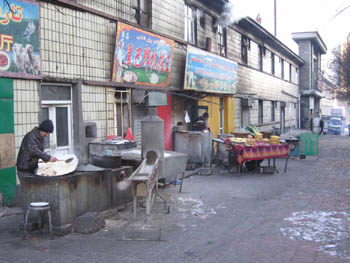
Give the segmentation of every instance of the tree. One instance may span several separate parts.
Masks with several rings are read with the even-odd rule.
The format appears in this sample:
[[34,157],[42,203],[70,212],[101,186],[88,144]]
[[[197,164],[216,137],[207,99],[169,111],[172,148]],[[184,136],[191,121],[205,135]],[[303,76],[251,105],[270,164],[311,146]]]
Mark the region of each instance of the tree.
[[337,99],[345,101],[350,103],[350,39],[342,46],[340,45],[332,50],[332,56],[331,61],[329,67],[332,73],[330,77],[333,83],[335,83],[338,88],[336,92],[337,92]]

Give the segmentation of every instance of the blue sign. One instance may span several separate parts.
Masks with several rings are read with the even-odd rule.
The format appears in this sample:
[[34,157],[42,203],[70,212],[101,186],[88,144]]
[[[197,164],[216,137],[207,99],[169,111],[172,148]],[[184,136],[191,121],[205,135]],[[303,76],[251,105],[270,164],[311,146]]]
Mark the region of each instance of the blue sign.
[[217,93],[236,94],[236,89],[238,63],[227,59],[190,46],[187,47],[186,69],[185,74],[184,89]]

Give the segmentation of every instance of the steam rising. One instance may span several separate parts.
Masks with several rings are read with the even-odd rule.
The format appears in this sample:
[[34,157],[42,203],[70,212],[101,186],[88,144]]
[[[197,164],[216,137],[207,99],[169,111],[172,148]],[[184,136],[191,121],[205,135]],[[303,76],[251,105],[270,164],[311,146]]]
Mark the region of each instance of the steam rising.
[[220,15],[216,24],[221,26],[224,28],[234,23],[236,23],[242,18],[247,16],[249,14],[245,11],[246,9],[243,2],[246,0],[230,0],[229,2],[224,5],[223,11]]

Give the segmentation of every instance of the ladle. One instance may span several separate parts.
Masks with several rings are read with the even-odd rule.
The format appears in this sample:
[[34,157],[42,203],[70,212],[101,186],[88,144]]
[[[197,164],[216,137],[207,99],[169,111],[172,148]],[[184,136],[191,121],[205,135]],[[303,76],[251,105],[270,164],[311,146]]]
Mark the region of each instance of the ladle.
[[69,158],[65,160],[61,160],[59,161],[64,161],[66,163],[71,163],[69,162],[73,161],[74,158]]

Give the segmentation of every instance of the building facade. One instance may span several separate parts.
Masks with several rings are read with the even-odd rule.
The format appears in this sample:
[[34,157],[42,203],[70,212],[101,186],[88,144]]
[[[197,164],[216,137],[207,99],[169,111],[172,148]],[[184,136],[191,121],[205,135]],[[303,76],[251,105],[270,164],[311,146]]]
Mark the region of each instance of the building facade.
[[292,38],[299,45],[299,56],[304,60],[305,64],[300,69],[300,94],[301,98],[300,103],[300,122],[301,128],[310,129],[311,122],[310,120],[317,117],[320,117],[320,101],[322,97],[322,88],[321,55],[327,53],[327,48],[318,32],[300,32],[292,34]]
[[[0,79],[0,96],[1,118],[5,126],[0,132],[1,147],[0,160],[0,190],[4,195],[5,204],[14,203],[16,180],[15,160],[24,135],[43,120],[49,118],[54,121],[55,131],[45,143],[46,151],[56,154],[76,153],[81,162],[87,162],[87,143],[115,135],[123,137],[130,127],[140,143],[141,120],[148,114],[148,107],[157,107],[159,116],[164,120],[164,135],[165,149],[173,149],[172,128],[180,122],[189,124],[187,116],[191,122],[206,110],[209,114],[209,125],[214,136],[243,129],[246,125],[253,125],[263,130],[284,129],[298,126],[298,112],[299,68],[305,62],[256,22],[248,17],[235,24],[225,25],[219,19],[228,1],[188,0],[81,0],[31,1],[9,0],[11,10],[3,11],[8,13],[8,21],[0,21],[2,40]],[[212,85],[208,84],[206,90],[184,88],[189,47],[199,50],[205,55],[236,69],[234,79],[211,74]],[[121,73],[117,69],[119,48],[125,53],[119,56],[122,63]],[[223,79],[230,82],[230,88],[222,88]],[[222,76],[227,67],[223,66],[219,72]],[[136,35],[132,41],[131,32]],[[207,83],[198,81],[194,84]]]

